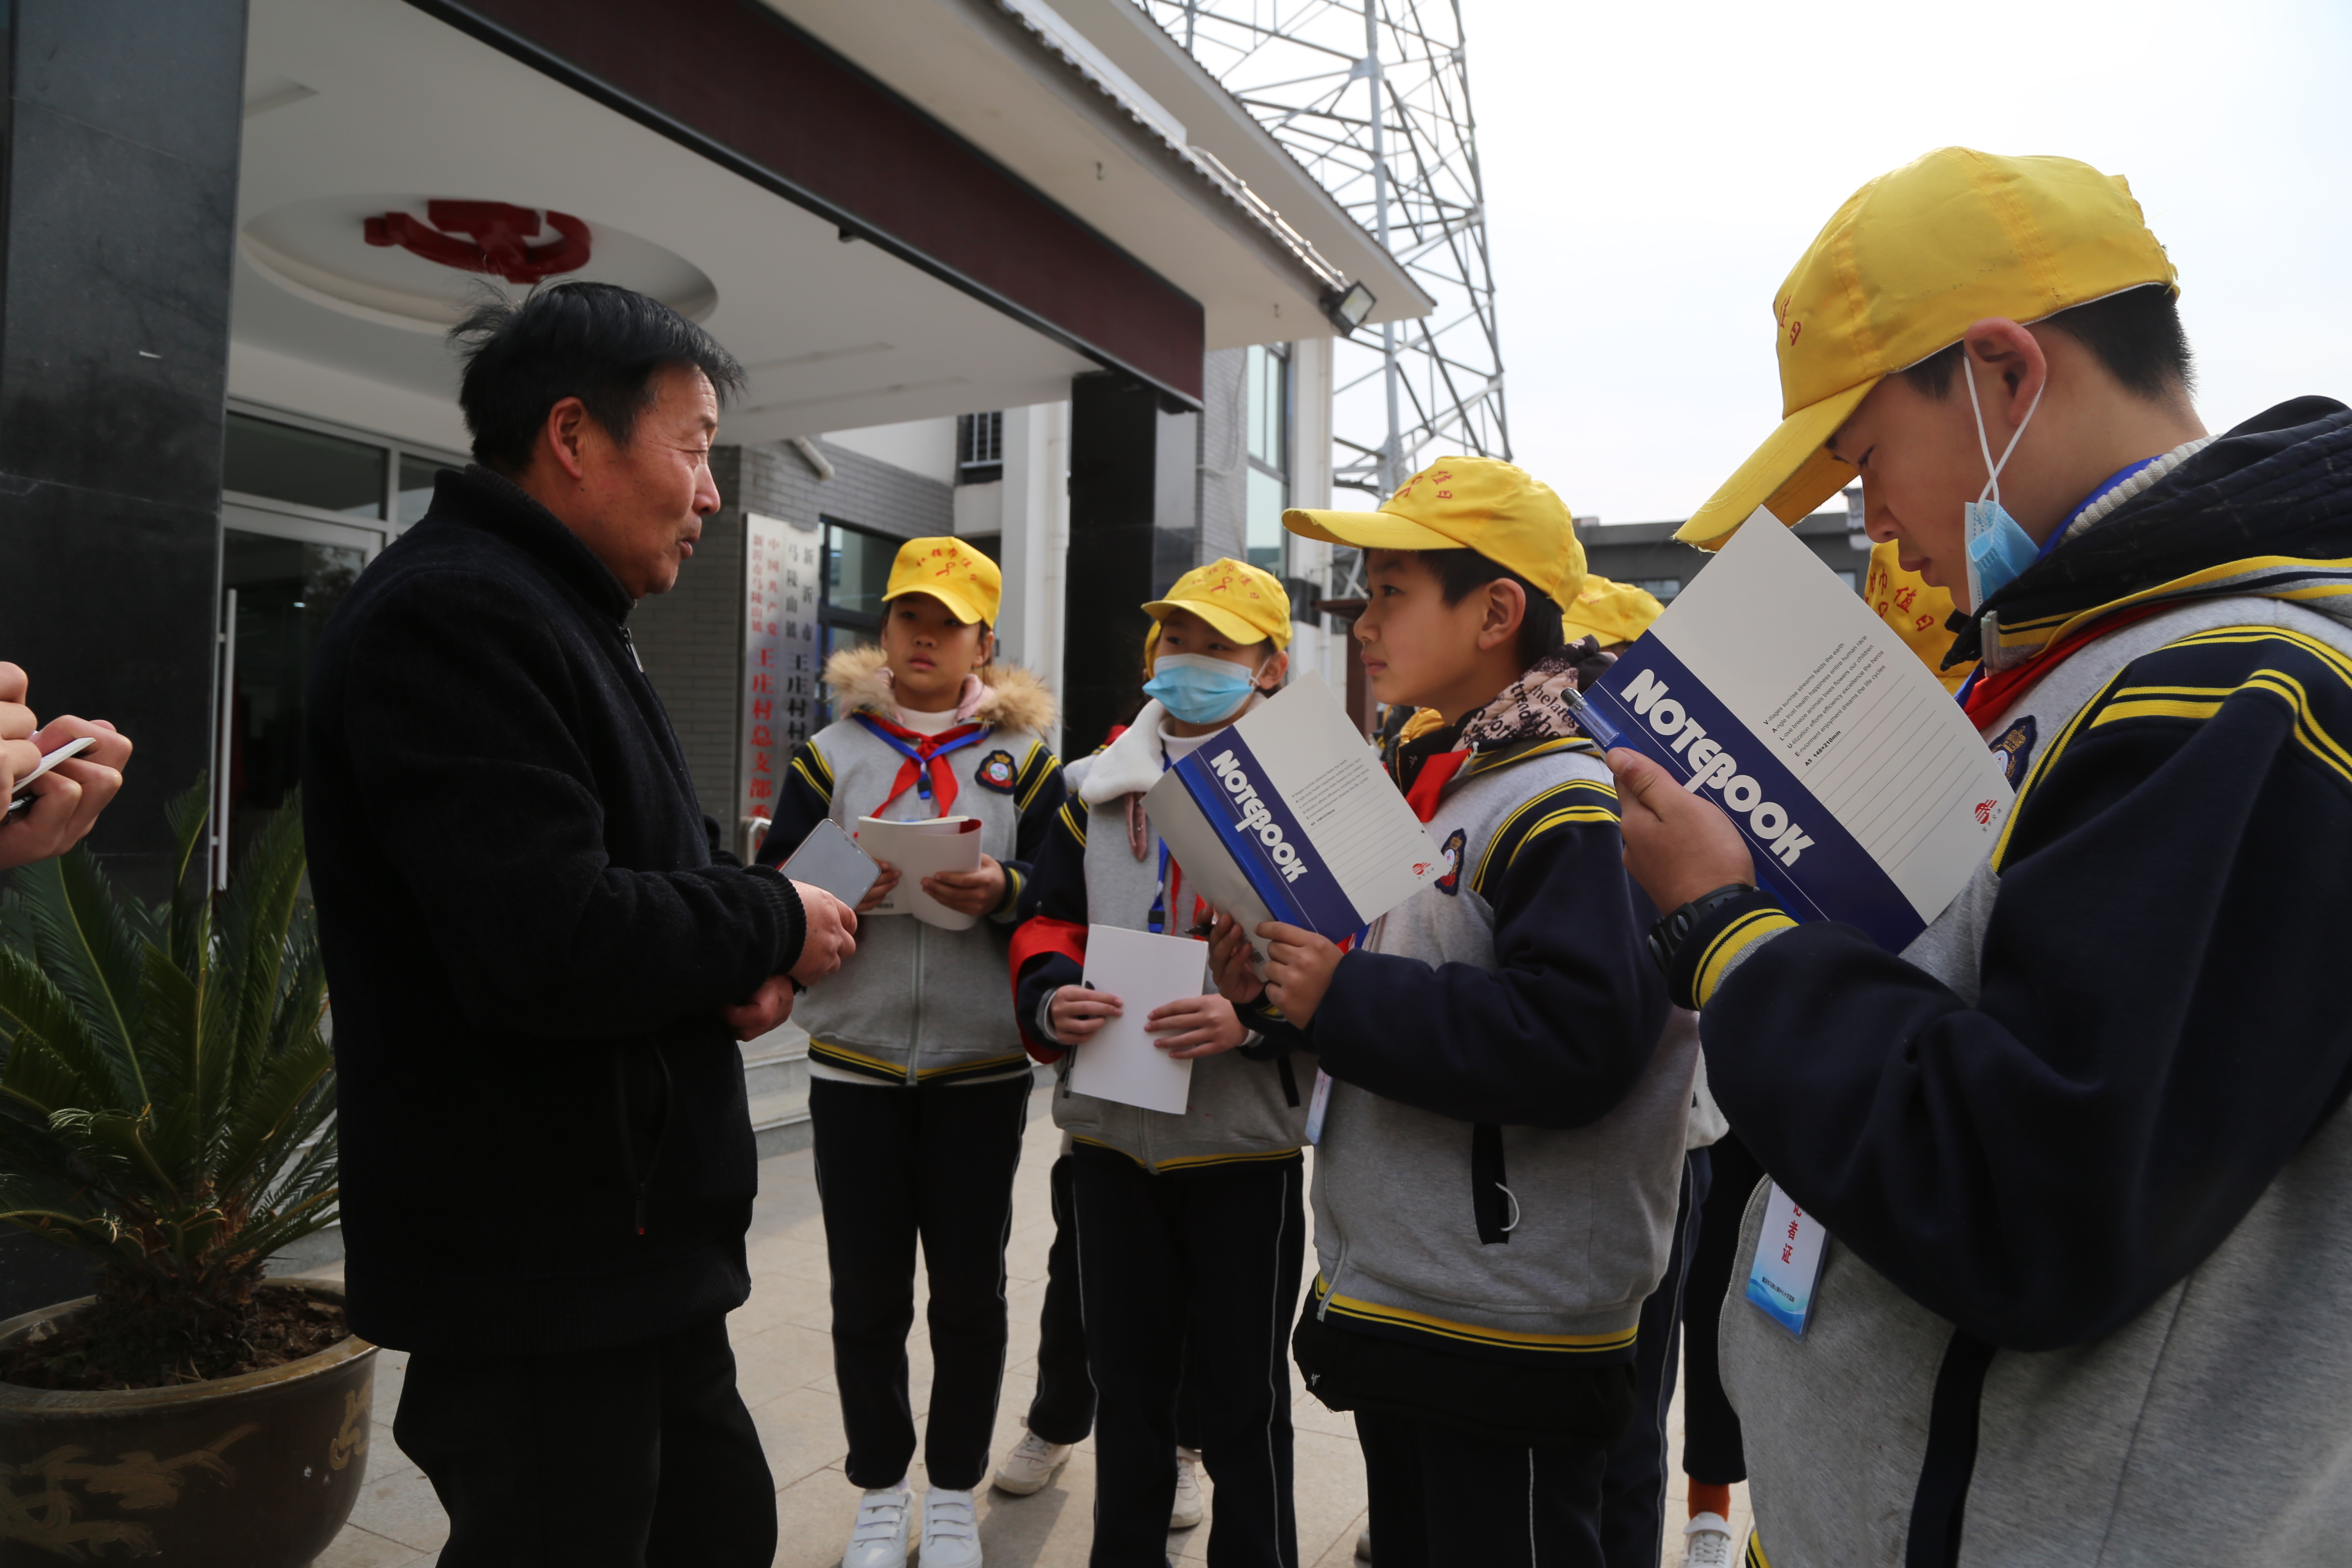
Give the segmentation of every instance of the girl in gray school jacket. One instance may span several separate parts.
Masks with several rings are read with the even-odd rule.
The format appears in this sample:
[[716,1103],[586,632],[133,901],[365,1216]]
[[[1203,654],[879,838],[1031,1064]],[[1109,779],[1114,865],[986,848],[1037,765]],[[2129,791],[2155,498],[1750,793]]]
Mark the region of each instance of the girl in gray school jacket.
[[1027,882],[1027,864],[1063,799],[1059,767],[1042,734],[1054,721],[1054,701],[1034,675],[990,661],[1001,581],[993,562],[952,537],[904,544],[887,586],[880,647],[835,652],[824,673],[838,719],[798,748],[761,859],[779,863],[827,817],[855,833],[862,816],[891,821],[977,818],[980,869],[924,879],[923,892],[973,922],[960,930],[876,909],[885,894],[914,892],[887,872],[861,904],[856,952],[835,974],[798,999],[793,1016],[809,1033],[810,1113],[832,1281],[832,1334],[852,1481],[862,1490],[844,1568],[905,1568],[917,1512],[907,1479],[918,1439],[908,1395],[906,1341],[914,1312],[914,1257],[919,1240],[929,1273],[928,1326],[936,1370],[929,1402],[919,1552],[926,1568],[980,1568],[974,1492],[986,1477],[1007,1336],[1003,1260],[1032,1083],[1003,978],[1006,943]]
[[[1304,1268],[1303,1086],[1313,1079],[1312,1060],[1269,1060],[1225,999],[1207,993],[1156,1009],[1149,1025],[1191,1068],[1188,1108],[1180,1115],[1086,1097],[1057,1086],[1054,1117],[1073,1140],[1072,1186],[1089,1369],[1097,1392],[1095,1563],[1161,1562],[1177,1481],[1171,1457],[1180,1378],[1216,1499],[1211,1561],[1285,1568],[1296,1563],[1289,1382],[1284,1340]],[[1041,1060],[1083,1056],[1118,1003],[1081,989],[1088,925],[1109,925],[1184,938],[1203,935],[1212,919],[1142,808],[1142,795],[1177,759],[1205,743],[1282,681],[1291,626],[1288,595],[1267,572],[1223,559],[1184,574],[1163,599],[1143,606],[1156,622],[1148,647],[1150,703],[1105,749],[1067,770],[1073,793],[1034,861],[1035,913],[1016,936],[1013,953],[1018,1019]]]

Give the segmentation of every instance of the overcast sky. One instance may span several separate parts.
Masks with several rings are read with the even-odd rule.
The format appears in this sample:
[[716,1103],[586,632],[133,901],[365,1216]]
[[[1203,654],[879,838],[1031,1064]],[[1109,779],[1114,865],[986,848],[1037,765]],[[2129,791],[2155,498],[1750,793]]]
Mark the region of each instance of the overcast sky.
[[1940,145],[2071,156],[2125,175],[2182,276],[2181,311],[2200,364],[2200,413],[2217,431],[2290,395],[2316,392],[2352,400],[2352,9],[2346,0],[2120,4],[2064,0],[1945,5],[1629,4],[1586,0],[1462,0],[1496,274],[1516,459],[1559,489],[1575,511],[1617,521],[1682,518],[1700,504],[1779,420],[1780,402],[1769,322],[1772,292],[1829,216],[1862,182]]

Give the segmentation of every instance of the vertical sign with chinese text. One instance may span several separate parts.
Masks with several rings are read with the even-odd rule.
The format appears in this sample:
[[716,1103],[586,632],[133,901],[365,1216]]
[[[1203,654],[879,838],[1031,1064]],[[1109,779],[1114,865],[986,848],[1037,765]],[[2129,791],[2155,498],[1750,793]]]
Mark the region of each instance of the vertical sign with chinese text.
[[785,767],[797,745],[807,739],[814,728],[818,638],[817,625],[822,551],[819,529],[747,513],[741,781],[739,816],[744,819],[772,817]]

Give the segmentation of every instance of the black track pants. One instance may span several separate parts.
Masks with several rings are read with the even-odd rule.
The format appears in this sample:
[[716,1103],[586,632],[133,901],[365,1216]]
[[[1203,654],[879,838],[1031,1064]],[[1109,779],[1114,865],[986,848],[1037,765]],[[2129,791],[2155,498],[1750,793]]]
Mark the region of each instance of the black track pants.
[[1386,1412],[1358,1410],[1354,1415],[1366,1466],[1374,1568],[1601,1568],[1599,1535],[1601,1479],[1608,1455],[1556,1446],[1512,1446],[1471,1436],[1459,1428]]
[[[1049,1252],[1047,1284],[1040,1316],[1037,1386],[1024,1423],[1030,1431],[1054,1444],[1076,1444],[1092,1433],[1097,1398],[1088,1367],[1076,1253],[1076,1234],[1071,1188],[1074,1156],[1066,1154],[1056,1159],[1051,1173],[1052,1210],[1057,1229]],[[1181,1447],[1197,1449],[1199,1445],[1192,1369],[1196,1363],[1188,1346],[1187,1373],[1178,1412],[1177,1440]]]
[[1686,1292],[1684,1469],[1693,1479],[1710,1484],[1730,1485],[1747,1479],[1739,1419],[1724,1391],[1719,1377],[1718,1335],[1721,1312],[1730,1310],[1756,1310],[1740,1300],[1726,1305],[1726,1296],[1737,1279],[1744,1291],[1748,1259],[1734,1257],[1746,1206],[1765,1173],[1734,1132],[1709,1148],[1714,1179],[1702,1206],[1699,1236],[1693,1250]]
[[914,1313],[915,1247],[919,1237],[929,1279],[928,1331],[935,1368],[924,1450],[930,1486],[971,1490],[986,1476],[1008,1336],[1004,1264],[1015,1176],[1032,1085],[1026,1076],[992,1083],[908,1088],[815,1080],[809,1086],[814,1151],[831,1273],[835,1366],[848,1444],[847,1477],[861,1489],[890,1487],[907,1474],[917,1447],[905,1349]]
[[1711,1177],[1709,1153],[1704,1148],[1687,1153],[1679,1194],[1676,1224],[1665,1273],[1642,1310],[1636,1352],[1636,1404],[1626,1434],[1611,1451],[1602,1483],[1601,1543],[1608,1568],[1654,1568],[1661,1559],[1667,1482],[1668,1414],[1675,1395],[1687,1265]]
[[[1096,1436],[1097,1489],[1091,1568],[1162,1568],[1174,1489],[1180,1388],[1216,1497],[1206,1561],[1215,1568],[1297,1568],[1287,1337],[1301,1283],[1305,1226],[1299,1160],[1240,1163],[1172,1175],[1152,1175],[1123,1155],[1082,1146],[1074,1157],[1074,1188],[1088,1357],[1098,1401]],[[1202,1350],[1186,1366],[1187,1342]]]
[[769,1568],[778,1537],[774,1483],[735,1381],[735,1364],[723,1320],[639,1344],[554,1355],[488,1357],[413,1354],[394,1425],[400,1449],[426,1474],[450,1520],[451,1534],[437,1561],[447,1568]]
[[1094,1426],[1096,1395],[1087,1363],[1076,1256],[1076,1234],[1071,1191],[1073,1156],[1066,1154],[1056,1159],[1050,1176],[1052,1210],[1057,1230],[1048,1256],[1048,1279],[1041,1313],[1036,1389],[1025,1421],[1030,1431],[1047,1442],[1074,1445],[1088,1436]]

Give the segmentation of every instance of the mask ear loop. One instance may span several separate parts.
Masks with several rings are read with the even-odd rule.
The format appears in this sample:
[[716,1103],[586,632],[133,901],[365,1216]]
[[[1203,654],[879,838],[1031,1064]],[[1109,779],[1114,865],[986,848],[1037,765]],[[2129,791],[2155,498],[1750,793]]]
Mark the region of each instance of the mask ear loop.
[[1282,689],[1279,683],[1271,688],[1259,685],[1258,679],[1270,665],[1286,650],[1279,647],[1273,647],[1265,658],[1252,673],[1253,689],[1260,698],[1270,699],[1279,694]]
[[1980,401],[1974,381],[1972,366],[1968,363],[1964,349],[1961,371],[1970,399],[1981,455],[1989,469],[1988,480],[1979,498],[1979,503],[1989,499],[1999,504],[1999,477],[2037,410],[2040,399],[2047,386],[2046,373],[2042,386],[2038,389],[2024,418],[2021,423],[1997,464],[1992,459],[1981,412]]

